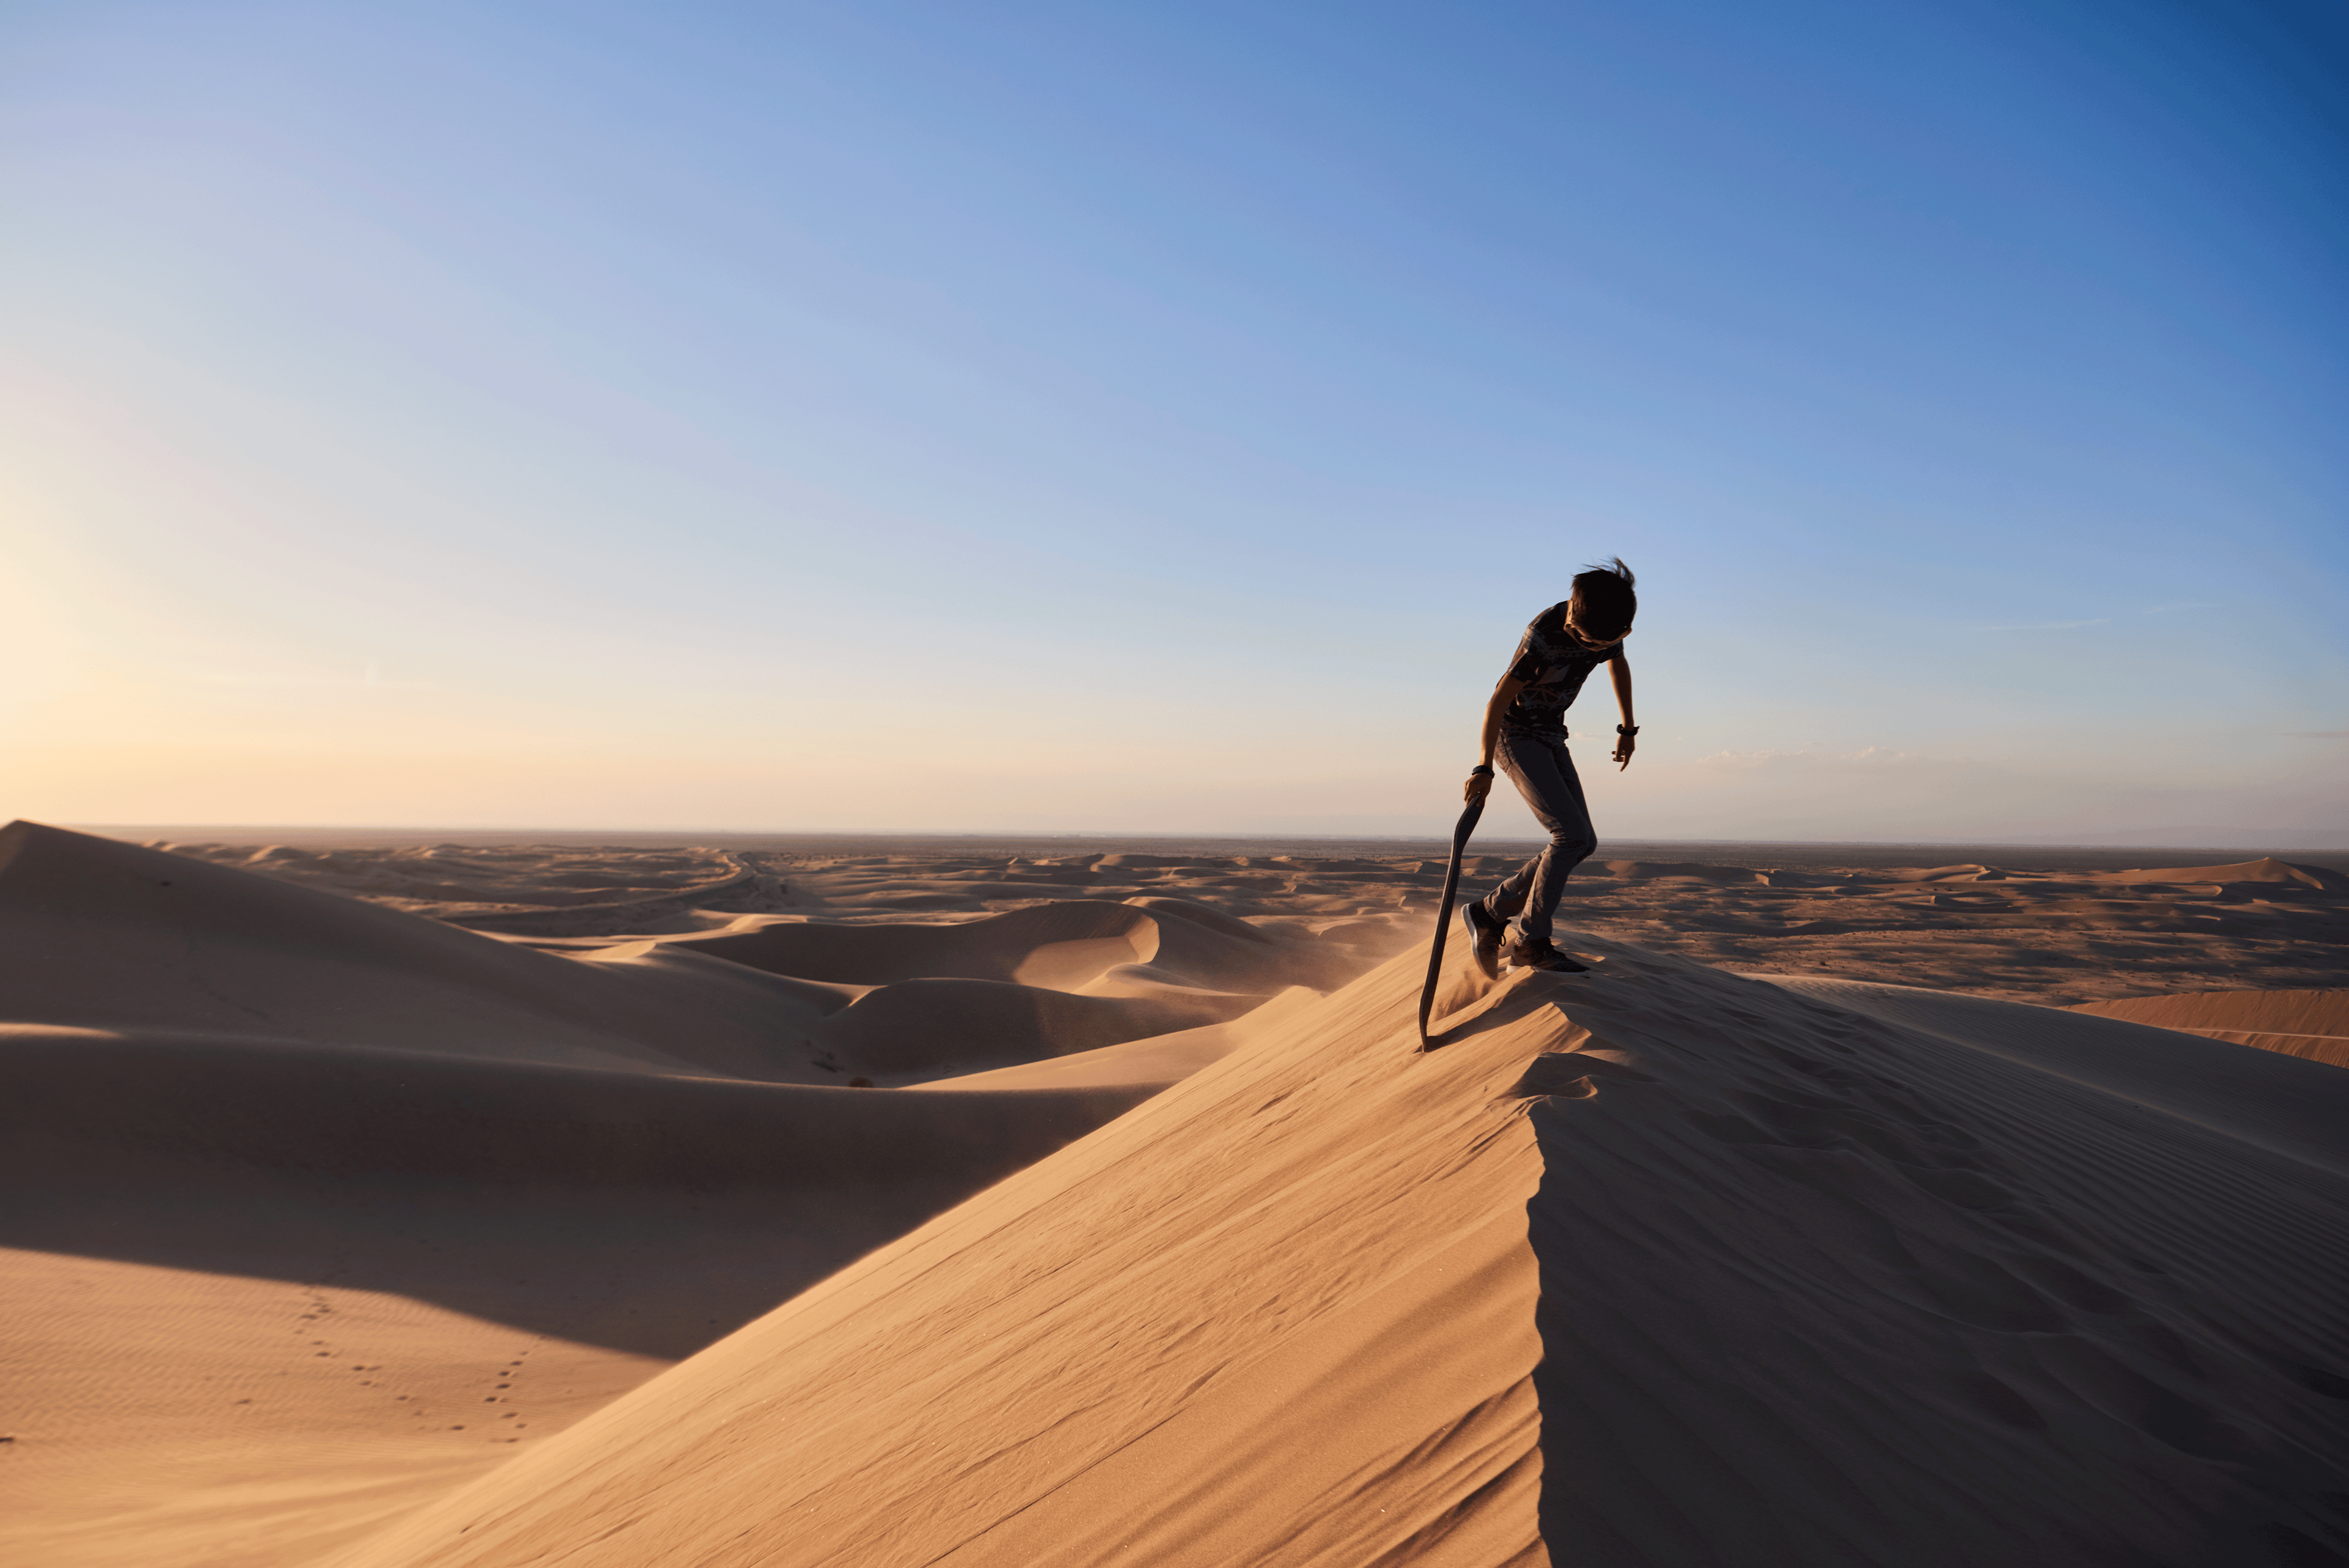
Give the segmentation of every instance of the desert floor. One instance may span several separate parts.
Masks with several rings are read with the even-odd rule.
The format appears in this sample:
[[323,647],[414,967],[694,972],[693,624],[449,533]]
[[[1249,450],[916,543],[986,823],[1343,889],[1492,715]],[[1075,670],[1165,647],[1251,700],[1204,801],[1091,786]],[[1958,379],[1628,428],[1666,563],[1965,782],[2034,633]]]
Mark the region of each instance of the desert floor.
[[[574,1563],[2319,1563],[2349,1547],[2336,1482],[2349,1449],[2349,857],[1894,846],[1609,844],[1574,880],[1560,934],[1591,973],[1481,980],[1453,951],[1431,1054],[1411,1027],[1443,863],[1433,844],[422,835],[119,829],[100,836],[19,823],[1,832],[0,1551],[35,1568]],[[1464,886],[1481,892],[1534,846],[1480,841]]]

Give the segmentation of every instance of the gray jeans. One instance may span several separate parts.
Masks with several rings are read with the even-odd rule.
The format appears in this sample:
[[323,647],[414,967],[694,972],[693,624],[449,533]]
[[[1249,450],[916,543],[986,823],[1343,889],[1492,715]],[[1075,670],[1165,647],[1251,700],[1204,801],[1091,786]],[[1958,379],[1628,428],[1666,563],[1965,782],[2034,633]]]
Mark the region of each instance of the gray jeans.
[[1495,762],[1516,784],[1539,825],[1550,834],[1550,843],[1485,899],[1485,908],[1504,919],[1516,919],[1520,940],[1535,945],[1551,940],[1553,916],[1572,871],[1596,849],[1596,838],[1582,789],[1564,739],[1504,732],[1499,738]]

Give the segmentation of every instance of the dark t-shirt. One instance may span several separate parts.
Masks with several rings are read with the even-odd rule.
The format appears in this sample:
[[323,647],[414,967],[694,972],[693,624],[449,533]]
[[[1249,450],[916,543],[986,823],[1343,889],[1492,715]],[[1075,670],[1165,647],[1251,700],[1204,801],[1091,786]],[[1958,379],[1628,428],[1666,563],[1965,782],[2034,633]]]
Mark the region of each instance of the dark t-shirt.
[[1618,642],[1594,649],[1565,624],[1566,602],[1544,610],[1526,628],[1507,674],[1526,682],[1503,715],[1502,729],[1512,732],[1562,737],[1566,732],[1563,712],[1574,701],[1591,670],[1613,659],[1625,644]]

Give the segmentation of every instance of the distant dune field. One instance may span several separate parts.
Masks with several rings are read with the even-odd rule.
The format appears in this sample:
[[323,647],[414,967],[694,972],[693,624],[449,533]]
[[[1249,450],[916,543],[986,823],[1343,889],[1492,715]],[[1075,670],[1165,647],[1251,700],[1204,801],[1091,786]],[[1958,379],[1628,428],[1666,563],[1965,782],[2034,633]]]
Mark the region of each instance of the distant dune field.
[[0,1096],[9,1184],[0,1220],[6,1393],[0,1552],[37,1568],[421,1568],[425,1564],[1623,1564],[2313,1563],[2349,1551],[2336,1491],[2349,1452],[2348,979],[2349,875],[2285,859],[2140,867],[2059,857],[1914,867],[1606,854],[1577,879],[1561,939],[1593,971],[1482,980],[1454,953],[1441,996],[1442,1049],[1422,1055],[1412,1025],[1440,864],[1423,856],[1026,846],[131,843],[17,823],[0,836]]
[[[1916,984],[2064,1005],[2168,991],[2349,986],[2349,857],[2148,862],[2127,851],[1830,846],[1606,845],[1575,877],[1563,914],[1579,929],[1720,965]],[[278,844],[155,841],[181,853],[493,932],[546,937],[700,932],[756,913],[843,923],[957,920],[1062,898],[1190,898],[1265,927],[1331,932],[1371,953],[1418,938],[1442,884],[1442,850],[1370,841],[1154,841],[1134,847],[1047,839],[956,842],[738,836],[709,845],[592,844],[582,835],[539,846],[288,831]],[[1479,843],[1464,885],[1481,893],[1537,846]]]

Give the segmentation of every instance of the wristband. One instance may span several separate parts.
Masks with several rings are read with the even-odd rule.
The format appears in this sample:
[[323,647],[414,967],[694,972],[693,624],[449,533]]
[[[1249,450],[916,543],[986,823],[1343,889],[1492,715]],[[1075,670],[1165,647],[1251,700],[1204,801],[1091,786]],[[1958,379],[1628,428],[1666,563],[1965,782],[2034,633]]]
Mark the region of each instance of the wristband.
[[1639,726],[1634,725],[1628,727],[1619,724],[1616,726],[1617,733],[1626,735],[1636,735],[1639,732]]
[[1478,764],[1471,769],[1471,776],[1493,776],[1494,769],[1488,764]]

